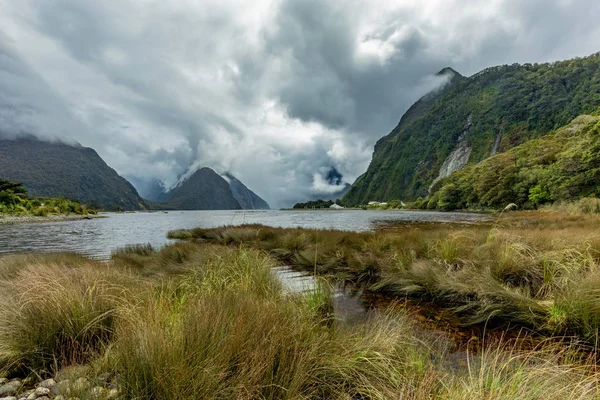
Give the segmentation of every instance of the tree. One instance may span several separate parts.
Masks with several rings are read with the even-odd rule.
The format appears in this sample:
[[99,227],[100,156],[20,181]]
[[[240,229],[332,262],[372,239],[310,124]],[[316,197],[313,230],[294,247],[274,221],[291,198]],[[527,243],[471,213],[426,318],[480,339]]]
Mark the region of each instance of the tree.
[[22,198],[26,195],[27,191],[20,182],[11,182],[4,179],[0,179],[0,203],[9,206],[13,206],[22,202]]
[[27,189],[23,187],[23,183],[19,182],[11,182],[7,180],[4,179],[0,179],[0,191],[9,191],[14,194],[25,194],[27,193]]

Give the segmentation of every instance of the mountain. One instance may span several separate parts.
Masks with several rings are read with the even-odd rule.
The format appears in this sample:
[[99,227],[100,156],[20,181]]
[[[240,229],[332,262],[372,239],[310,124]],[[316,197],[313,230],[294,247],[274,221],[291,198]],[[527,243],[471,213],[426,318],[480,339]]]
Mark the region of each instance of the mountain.
[[424,96],[411,107],[392,131],[376,143],[372,160],[367,170],[352,186],[344,198],[344,203],[349,205],[364,204],[370,201],[410,200],[427,196],[434,183],[458,170],[515,147],[531,139],[538,138],[563,126],[579,115],[593,113],[600,105],[600,53],[584,58],[546,64],[515,64],[488,68],[468,78],[464,78],[450,68],[440,72],[456,74],[442,89]]
[[270,209],[270,207],[266,201],[261,198],[249,189],[240,181],[232,175],[230,173],[226,173],[224,178],[228,181],[230,189],[234,197],[238,202],[243,209]]
[[515,203],[521,208],[534,208],[543,203],[565,200],[571,200],[586,196],[600,196],[600,110],[594,115],[584,115],[577,118],[568,125],[540,138],[530,140],[525,143],[456,172],[436,183],[432,188],[431,196],[417,205],[423,208],[448,210],[478,207],[502,208],[511,203]]
[[232,175],[228,173],[220,175],[210,168],[204,167],[197,170],[191,175],[184,179],[171,190],[165,190],[162,184],[150,182],[146,185],[149,193],[153,196],[147,203],[153,209],[208,210],[269,209],[269,205],[261,198],[249,189],[240,181]]
[[210,210],[241,209],[239,202],[235,199],[227,181],[213,170],[205,167],[199,169],[168,193],[168,199],[164,204],[169,208],[183,210]]
[[32,137],[14,139],[0,139],[0,178],[24,183],[31,196],[42,197],[63,197],[110,210],[136,210],[144,208],[144,203],[133,186],[105,163],[99,155],[93,149],[84,147],[80,145],[71,145],[63,143],[42,141]]

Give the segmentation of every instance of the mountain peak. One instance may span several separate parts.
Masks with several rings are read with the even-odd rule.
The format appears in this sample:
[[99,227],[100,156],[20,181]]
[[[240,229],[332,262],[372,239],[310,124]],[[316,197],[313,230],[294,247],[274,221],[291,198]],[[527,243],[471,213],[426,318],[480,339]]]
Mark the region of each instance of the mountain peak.
[[442,69],[435,75],[438,76],[447,75],[458,76],[462,76],[462,75],[451,67],[446,67]]

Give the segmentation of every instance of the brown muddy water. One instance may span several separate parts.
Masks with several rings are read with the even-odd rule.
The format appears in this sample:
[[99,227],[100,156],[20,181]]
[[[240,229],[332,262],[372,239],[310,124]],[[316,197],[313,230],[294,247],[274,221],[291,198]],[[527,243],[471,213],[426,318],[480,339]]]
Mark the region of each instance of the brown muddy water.
[[[356,324],[367,323],[371,317],[386,310],[401,310],[403,314],[413,326],[417,335],[425,341],[444,350],[438,353],[444,355],[443,360],[439,360],[442,367],[454,370],[464,369],[479,362],[481,350],[487,345],[500,344],[519,350],[531,350],[548,341],[548,339],[524,328],[498,327],[482,324],[474,326],[464,326],[457,317],[450,312],[442,309],[427,301],[417,301],[407,298],[392,298],[356,289],[350,285],[330,281],[333,292],[332,300],[333,316],[336,324]],[[313,276],[303,271],[294,270],[291,266],[280,266],[275,268],[276,275],[288,291],[295,293],[309,292],[316,289],[316,282]]]

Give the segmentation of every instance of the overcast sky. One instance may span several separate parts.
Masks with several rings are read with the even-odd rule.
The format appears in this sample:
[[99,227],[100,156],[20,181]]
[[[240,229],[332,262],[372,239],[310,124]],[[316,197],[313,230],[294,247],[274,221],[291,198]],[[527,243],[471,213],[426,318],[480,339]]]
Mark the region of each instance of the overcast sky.
[[136,183],[157,178],[171,186],[191,166],[209,166],[220,172],[229,171],[275,207],[288,206],[316,194],[334,191],[322,177],[335,166],[350,183],[368,167],[375,141],[389,132],[412,103],[440,82],[433,75],[447,65],[468,76],[488,66],[517,62],[543,62],[588,55],[600,50],[600,0],[345,0],[0,0],[0,129],[4,136],[24,132],[76,142],[96,149],[109,165]]

